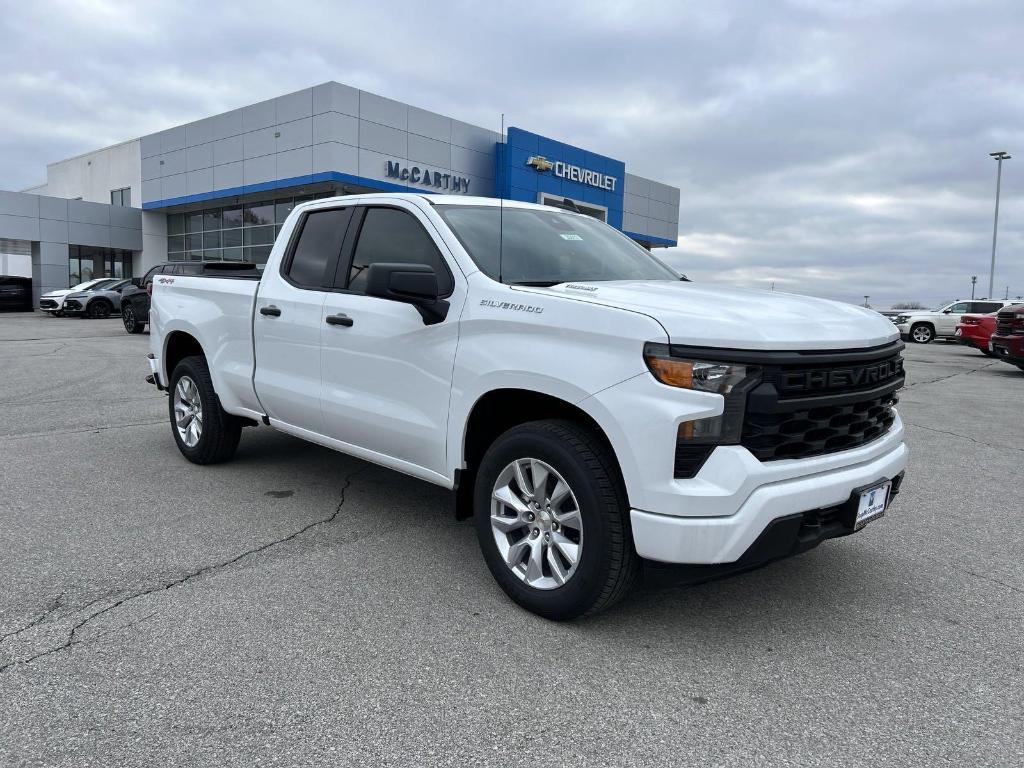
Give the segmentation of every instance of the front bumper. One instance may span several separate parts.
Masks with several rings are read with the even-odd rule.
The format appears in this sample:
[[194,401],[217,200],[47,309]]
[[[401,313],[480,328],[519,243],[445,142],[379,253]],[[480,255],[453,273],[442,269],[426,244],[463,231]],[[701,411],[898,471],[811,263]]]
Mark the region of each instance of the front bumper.
[[[784,527],[794,535],[772,546],[784,550],[767,558],[772,559],[801,551],[797,534],[811,514],[846,504],[854,490],[876,482],[901,478],[907,462],[907,448],[901,440],[883,454],[869,461],[830,471],[763,485],[748,495],[734,515],[715,517],[685,517],[657,514],[635,509],[631,510],[631,522],[636,551],[644,558],[669,563],[713,564],[734,563],[751,557],[752,547],[769,529],[777,527],[782,520],[791,520]],[[852,529],[835,528],[831,534],[817,540],[852,533]]]

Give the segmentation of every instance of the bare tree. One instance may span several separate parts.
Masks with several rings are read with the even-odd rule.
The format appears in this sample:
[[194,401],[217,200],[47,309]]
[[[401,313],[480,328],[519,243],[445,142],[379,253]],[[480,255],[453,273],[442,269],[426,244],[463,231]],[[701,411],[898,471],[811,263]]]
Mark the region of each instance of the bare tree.
[[916,301],[904,301],[893,304],[891,308],[896,309],[915,310],[926,309],[925,305]]

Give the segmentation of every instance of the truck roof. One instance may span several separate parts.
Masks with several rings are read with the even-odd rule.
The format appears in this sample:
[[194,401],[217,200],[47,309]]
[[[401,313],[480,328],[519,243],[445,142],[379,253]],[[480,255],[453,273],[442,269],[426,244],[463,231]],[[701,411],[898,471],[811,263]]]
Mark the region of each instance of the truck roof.
[[565,210],[546,205],[487,197],[459,195],[449,195],[426,193],[367,193],[363,194],[342,195],[330,198],[320,198],[309,202],[321,203],[325,201],[351,198],[366,199],[402,199],[411,200],[416,199],[423,200],[433,205],[452,205],[518,208],[546,210]]

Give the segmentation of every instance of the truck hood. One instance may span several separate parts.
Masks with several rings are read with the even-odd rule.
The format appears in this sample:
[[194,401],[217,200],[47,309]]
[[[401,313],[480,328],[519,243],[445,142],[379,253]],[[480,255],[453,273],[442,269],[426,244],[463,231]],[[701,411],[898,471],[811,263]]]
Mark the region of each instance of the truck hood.
[[672,343],[734,349],[833,349],[877,346],[899,339],[899,332],[890,321],[873,310],[844,303],[787,293],[751,290],[681,281],[611,281],[565,283],[547,288],[532,288],[528,290],[559,295],[576,300],[620,308],[645,314],[656,320],[664,327]]

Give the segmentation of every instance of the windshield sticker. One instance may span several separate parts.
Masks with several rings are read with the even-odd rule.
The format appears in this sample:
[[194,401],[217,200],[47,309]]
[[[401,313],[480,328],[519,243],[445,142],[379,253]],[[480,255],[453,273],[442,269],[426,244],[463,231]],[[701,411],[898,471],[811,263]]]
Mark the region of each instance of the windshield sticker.
[[574,241],[582,241],[583,239],[581,236],[575,233],[560,233],[560,237],[565,240]]

